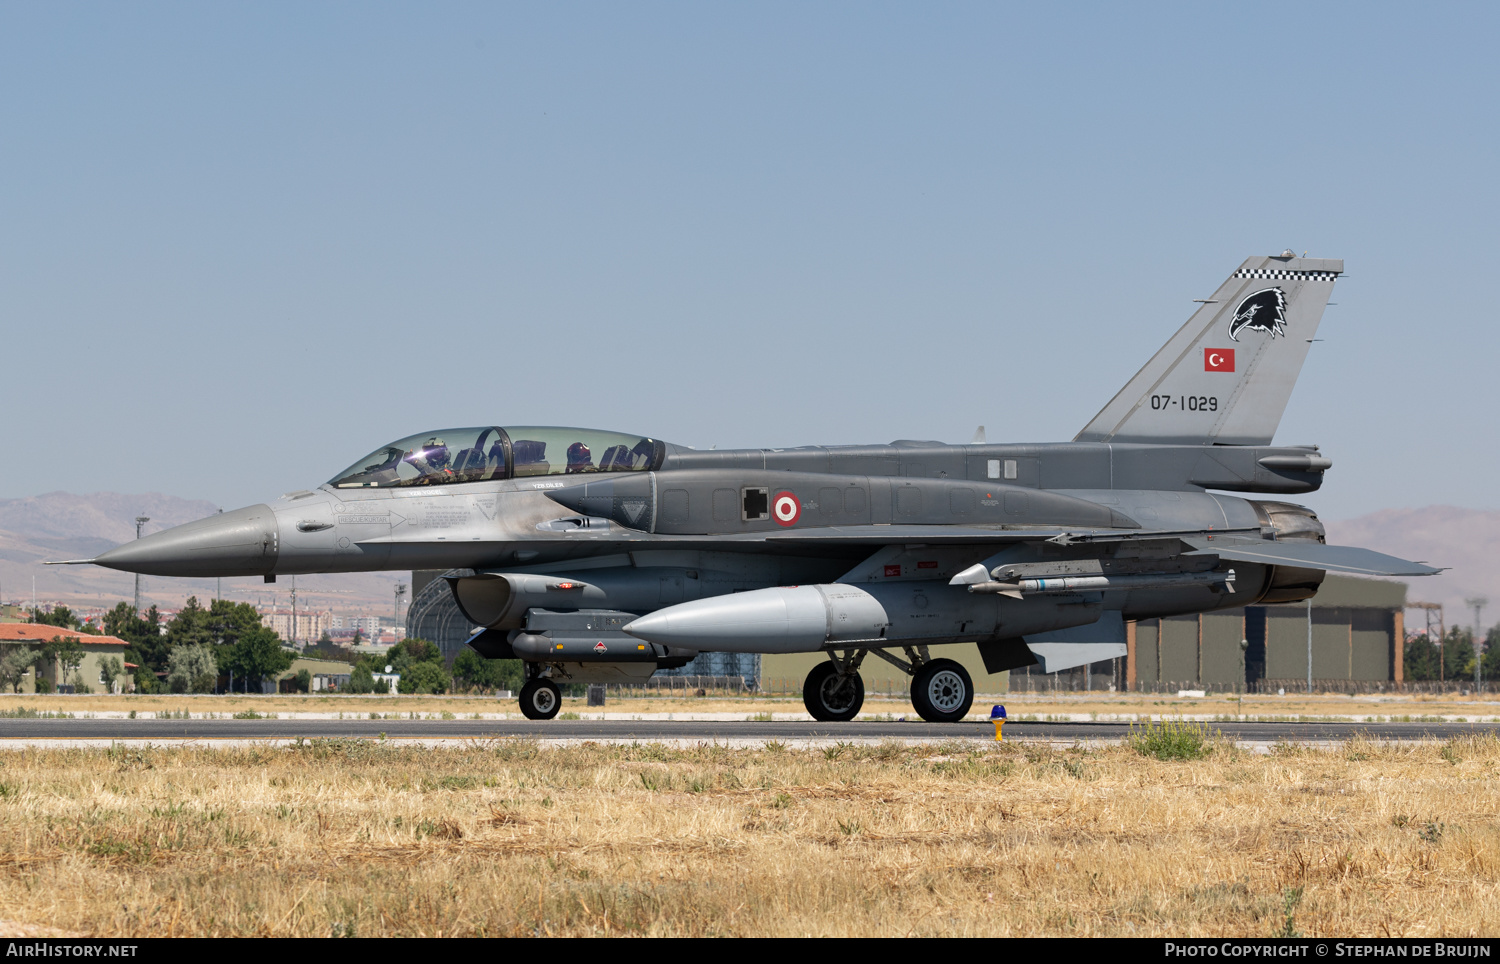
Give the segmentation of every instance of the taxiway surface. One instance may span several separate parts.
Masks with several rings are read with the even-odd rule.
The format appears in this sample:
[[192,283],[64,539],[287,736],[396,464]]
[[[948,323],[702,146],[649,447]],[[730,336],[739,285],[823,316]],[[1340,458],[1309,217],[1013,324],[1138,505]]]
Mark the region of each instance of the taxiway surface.
[[[871,742],[890,740],[931,742],[955,739],[994,740],[994,727],[987,721],[935,724],[912,722],[855,721],[846,723],[637,720],[556,720],[544,722],[477,720],[236,720],[0,719],[0,748],[66,741],[107,742],[239,741],[346,738],[434,741],[524,739],[573,743],[586,741],[754,744],[766,741],[830,743],[840,741]],[[1444,740],[1458,735],[1500,734],[1498,723],[1216,722],[1204,725],[1231,740],[1250,743],[1330,743],[1361,735],[1376,740]],[[1132,724],[1120,722],[1013,722],[1005,725],[1005,739],[1095,743],[1116,741],[1127,735]]]

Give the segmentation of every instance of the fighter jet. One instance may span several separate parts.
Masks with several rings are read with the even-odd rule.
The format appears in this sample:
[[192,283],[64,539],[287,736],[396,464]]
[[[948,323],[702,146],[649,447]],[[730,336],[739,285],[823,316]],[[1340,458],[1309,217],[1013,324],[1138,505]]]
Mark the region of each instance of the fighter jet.
[[1036,664],[1049,673],[1126,654],[1124,622],[1309,598],[1329,571],[1386,576],[1427,575],[1440,570],[1360,548],[1329,546],[1316,514],[1283,498],[1317,490],[1332,462],[1314,446],[1275,446],[1271,442],[1344,262],[1296,257],[1290,252],[1247,259],[1070,443],[963,445],[904,440],[887,444],[700,451],[640,435],[577,428],[489,425],[427,432],[385,444],[317,487],[152,534],[80,562],[156,576],[207,577],[440,569],[474,631],[467,644],[485,657],[524,660],[521,710],[533,720],[557,715],[561,683],[638,681],[706,652],[828,654],[804,681],[804,705],[818,721],[851,720],[864,701],[860,665],[873,655],[910,673],[913,706],[928,721],[960,721],[972,707],[973,683],[951,648],[976,644],[990,673]]

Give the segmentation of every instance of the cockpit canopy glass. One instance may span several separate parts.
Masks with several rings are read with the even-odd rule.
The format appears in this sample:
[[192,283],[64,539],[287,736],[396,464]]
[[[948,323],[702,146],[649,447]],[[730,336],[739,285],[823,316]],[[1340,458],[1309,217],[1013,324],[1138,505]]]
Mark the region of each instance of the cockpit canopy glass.
[[505,434],[498,426],[441,430],[416,435],[390,443],[358,461],[329,482],[336,488],[387,487],[445,484],[506,478]]
[[513,456],[514,477],[626,471],[646,471],[656,467],[661,446],[653,439],[600,430],[557,427],[507,427]]
[[492,426],[448,429],[416,435],[383,446],[334,477],[329,484],[337,488],[397,487],[462,483],[530,476],[649,470],[658,465],[665,448],[653,439],[598,430],[549,427],[523,427],[507,429]]

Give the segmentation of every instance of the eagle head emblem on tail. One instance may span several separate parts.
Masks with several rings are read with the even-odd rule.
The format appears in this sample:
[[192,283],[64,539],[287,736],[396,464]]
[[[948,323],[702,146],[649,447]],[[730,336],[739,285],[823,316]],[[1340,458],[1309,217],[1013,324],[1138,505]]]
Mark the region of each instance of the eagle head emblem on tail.
[[1284,291],[1273,287],[1256,292],[1245,298],[1236,308],[1230,323],[1228,333],[1231,340],[1238,341],[1238,334],[1245,329],[1265,331],[1272,336],[1285,335],[1286,321],[1285,311],[1287,303]]

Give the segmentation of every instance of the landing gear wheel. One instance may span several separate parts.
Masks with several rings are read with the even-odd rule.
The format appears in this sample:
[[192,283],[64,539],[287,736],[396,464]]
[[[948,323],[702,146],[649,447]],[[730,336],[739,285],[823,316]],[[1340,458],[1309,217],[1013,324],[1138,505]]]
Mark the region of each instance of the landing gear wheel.
[[561,703],[560,692],[556,685],[547,679],[534,679],[524,684],[521,690],[519,699],[521,711],[526,718],[533,720],[548,720],[554,718],[559,712]]
[[970,675],[960,663],[949,659],[935,659],[926,663],[915,672],[911,684],[911,696],[913,705],[919,715],[927,722],[955,722],[963,719],[968,713],[973,701],[973,685]]
[[803,695],[805,707],[815,720],[822,722],[847,721],[853,719],[861,709],[864,697],[864,687],[862,679],[857,672],[841,675],[832,661],[817,665],[807,676],[804,684]]

